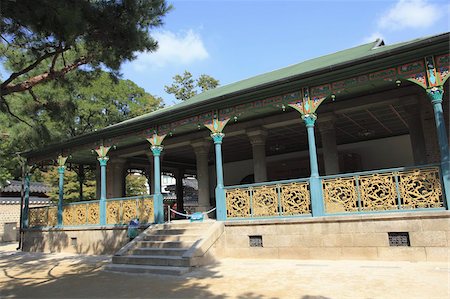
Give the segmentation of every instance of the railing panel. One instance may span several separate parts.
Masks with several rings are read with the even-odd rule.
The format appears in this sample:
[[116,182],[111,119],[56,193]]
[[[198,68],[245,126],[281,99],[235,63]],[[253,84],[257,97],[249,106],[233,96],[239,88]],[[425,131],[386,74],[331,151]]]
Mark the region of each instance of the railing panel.
[[141,223],[152,223],[154,219],[154,213],[153,200],[154,199],[150,198],[139,199],[139,218]]
[[309,185],[307,182],[298,182],[289,184],[279,185],[279,188],[281,188],[281,199],[282,215],[286,215],[311,214],[311,207]]
[[139,196],[137,197],[110,199],[106,200],[106,220],[107,224],[127,224],[133,219],[138,218],[141,223],[149,223],[153,222],[154,215],[153,206],[153,198],[149,196]]
[[256,187],[251,189],[252,195],[253,217],[263,216],[275,216],[279,215],[279,208],[278,201],[277,188],[275,184],[270,186],[266,186]]
[[227,218],[246,218],[251,216],[250,203],[250,190],[246,189],[240,189],[237,188],[233,189],[225,189],[226,195]]
[[227,218],[242,218],[265,217],[272,217],[289,216],[311,214],[311,207],[309,185],[308,180],[291,180],[287,181],[282,181],[266,183],[259,183],[240,186],[225,187],[227,212]]
[[39,207],[37,208],[30,208],[29,211],[29,225],[30,227],[43,226],[47,226],[48,220],[48,207]]
[[325,202],[325,211],[328,213],[351,212],[358,211],[358,199],[356,187],[356,180],[353,176],[349,178],[342,178],[326,179],[322,181],[323,193],[324,198]]
[[395,177],[396,173],[389,173],[385,174],[375,174],[367,176],[359,176],[359,185],[361,197],[361,211],[374,211],[393,210],[398,209],[397,198],[397,194],[395,181]]
[[400,179],[399,182],[400,192],[402,199],[402,208],[405,209],[430,208],[437,208],[444,207],[442,197],[442,188],[440,179],[439,168],[433,168],[422,170],[416,170],[403,172],[399,174]]
[[373,171],[365,173],[359,173],[353,176],[345,174],[341,177],[325,178],[322,181],[323,194],[326,213],[330,214],[333,213],[383,211],[404,209],[443,208],[442,191],[440,178],[439,167],[425,167],[413,169],[403,169],[387,170],[376,173]]

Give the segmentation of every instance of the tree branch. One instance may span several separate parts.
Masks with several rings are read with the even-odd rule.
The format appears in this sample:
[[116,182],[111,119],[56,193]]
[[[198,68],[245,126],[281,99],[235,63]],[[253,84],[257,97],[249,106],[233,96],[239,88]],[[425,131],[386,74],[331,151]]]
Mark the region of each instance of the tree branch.
[[42,101],[41,103],[38,98],[32,89],[31,87],[28,91],[32,97],[34,101],[42,105]]
[[24,123],[30,127],[33,128],[33,126],[29,124],[29,123],[18,116],[12,112],[10,108],[8,103],[4,97],[0,97],[0,108],[3,107],[6,109],[7,113],[11,115],[11,116]]
[[89,59],[85,57],[81,57],[73,62],[72,64],[65,67],[57,71],[50,72],[46,72],[36,76],[30,78],[22,82],[16,84],[10,85],[12,84],[6,85],[2,84],[0,91],[1,96],[8,95],[16,92],[20,92],[28,90],[38,84],[40,84],[59,77],[63,77],[67,73],[89,62]]

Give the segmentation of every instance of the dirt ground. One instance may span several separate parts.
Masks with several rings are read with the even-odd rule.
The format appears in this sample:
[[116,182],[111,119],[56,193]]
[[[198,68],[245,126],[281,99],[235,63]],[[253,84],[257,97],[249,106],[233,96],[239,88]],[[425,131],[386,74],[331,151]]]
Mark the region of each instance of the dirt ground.
[[201,268],[180,277],[152,275],[120,274],[107,272],[101,269],[111,258],[107,256],[90,256],[59,254],[25,253],[15,251],[16,244],[0,245],[0,298],[228,298],[291,298],[312,299],[347,298],[450,298],[450,265],[446,263],[420,263],[398,262],[293,260],[223,259],[219,264]]

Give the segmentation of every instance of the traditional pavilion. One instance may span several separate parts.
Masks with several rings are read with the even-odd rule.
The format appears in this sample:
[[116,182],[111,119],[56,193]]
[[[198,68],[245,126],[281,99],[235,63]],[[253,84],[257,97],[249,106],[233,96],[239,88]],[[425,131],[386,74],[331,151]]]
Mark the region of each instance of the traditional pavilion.
[[[216,206],[216,215],[209,216],[221,221],[280,219],[362,215],[409,212],[432,212],[448,210],[450,199],[449,146],[448,124],[449,108],[448,91],[450,34],[446,33],[387,46],[380,40],[313,59],[207,91],[179,104],[137,117],[67,141],[24,153],[29,167],[57,162],[60,175],[60,196],[58,206],[28,210],[28,193],[25,187],[24,228],[101,226],[106,229],[110,225],[126,224],[131,218],[138,217],[144,222],[163,223],[163,205],[160,184],[161,172],[195,174],[198,181],[198,211],[207,211]],[[64,171],[68,165],[92,166],[98,169],[98,200],[69,204],[63,203]],[[137,198],[124,198],[124,174],[128,168],[141,169],[151,174],[151,195]],[[30,173],[26,173],[24,178],[27,183]]]

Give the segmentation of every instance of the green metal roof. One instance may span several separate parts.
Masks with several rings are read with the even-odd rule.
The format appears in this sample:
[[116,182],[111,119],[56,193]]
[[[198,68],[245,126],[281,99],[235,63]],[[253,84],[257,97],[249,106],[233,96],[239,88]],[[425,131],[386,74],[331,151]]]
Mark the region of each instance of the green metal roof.
[[333,66],[367,57],[375,56],[381,53],[391,51],[394,49],[429,39],[431,37],[425,37],[385,46],[383,40],[377,39],[376,41],[326,55],[286,67],[229,84],[212,89],[197,95],[184,102],[133,118],[108,127],[105,129],[132,123],[170,112],[186,108],[192,105],[203,103],[216,98],[226,96],[238,92],[243,91],[270,83],[297,76],[328,67],[331,72]]
[[449,40],[449,33],[416,39],[391,45],[385,45],[381,39],[372,42],[309,60],[283,68],[249,78],[201,93],[184,102],[133,118],[107,127],[103,129],[73,138],[64,143],[51,145],[44,149],[24,153],[24,156],[30,157],[62,147],[66,148],[104,138],[108,135],[114,136],[131,132],[144,126],[151,127],[157,124],[166,123],[169,119],[174,120],[188,113],[193,113],[197,110],[206,109],[206,106],[215,105],[220,101],[249,93],[257,89],[262,89],[295,80],[299,80],[312,77],[340,69],[352,67],[365,62],[374,61],[380,58],[388,57],[408,51],[420,49],[425,46]]

